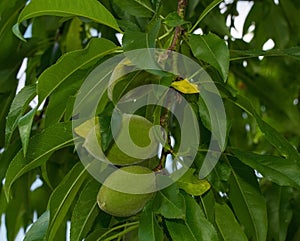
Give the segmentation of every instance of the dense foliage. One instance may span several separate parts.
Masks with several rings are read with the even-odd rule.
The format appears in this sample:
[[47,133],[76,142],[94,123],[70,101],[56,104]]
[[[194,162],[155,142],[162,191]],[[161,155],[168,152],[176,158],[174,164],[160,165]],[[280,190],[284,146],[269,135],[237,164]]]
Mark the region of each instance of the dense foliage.
[[[22,227],[28,231],[24,240],[66,240],[67,221],[71,223],[70,240],[127,240],[153,241],[172,240],[176,241],[207,240],[300,241],[300,104],[300,53],[299,22],[300,2],[293,0],[255,0],[243,26],[243,37],[235,39],[231,35],[238,12],[237,7],[242,1],[181,0],[177,2],[169,0],[63,0],[0,0],[0,165],[0,214],[4,214],[8,241],[13,240]],[[207,150],[211,133],[209,115],[200,94],[189,91],[182,93],[193,107],[198,119],[198,124],[201,131],[201,142],[194,162],[187,174],[176,183],[158,192],[137,215],[129,217],[114,217],[99,209],[96,198],[101,185],[85,170],[74,149],[72,129],[72,117],[73,105],[80,87],[91,71],[103,61],[124,51],[148,47],[168,49],[184,54],[196,61],[208,72],[221,94],[227,115],[226,147],[213,171],[204,180],[199,180],[197,175]],[[115,100],[131,88],[147,83],[161,83],[182,92],[184,86],[173,84],[178,80],[172,76],[161,76],[149,71],[140,71],[123,77],[124,86],[114,91]],[[101,131],[107,134],[102,140],[102,146],[107,148],[112,141],[108,123],[115,101],[104,98],[100,104],[99,118]],[[19,81],[16,76],[23,62],[26,75],[25,86],[16,94]],[[152,122],[165,114],[161,111],[138,112]],[[180,140],[180,133],[174,120],[174,125],[166,126],[169,134]],[[275,45],[273,49],[264,52],[263,46],[271,38]],[[158,157],[147,165],[157,169]],[[39,219],[29,229],[35,212]],[[40,186],[32,185],[37,179],[42,181]],[[116,38],[123,35],[122,44]],[[37,95],[39,101],[32,102]]]

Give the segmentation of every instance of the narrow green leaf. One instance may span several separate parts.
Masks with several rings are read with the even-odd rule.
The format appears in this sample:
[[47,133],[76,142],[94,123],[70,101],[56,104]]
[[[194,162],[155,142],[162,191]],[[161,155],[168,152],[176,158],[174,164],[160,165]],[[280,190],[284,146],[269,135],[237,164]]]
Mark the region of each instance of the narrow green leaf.
[[190,30],[189,32],[192,33],[198,25],[204,18],[208,13],[212,11],[215,7],[223,1],[224,0],[215,0],[209,4],[201,14],[198,19],[196,23],[194,25]]
[[256,58],[260,56],[271,57],[281,57],[286,56],[291,57],[297,60],[300,60],[300,47],[298,46],[296,47],[294,47],[286,49],[274,49],[266,51],[262,50],[253,49],[251,50],[230,50],[230,60],[232,61],[251,58]]
[[73,51],[78,49],[82,49],[82,43],[81,36],[80,36],[83,29],[82,25],[82,21],[79,18],[75,17],[71,22],[70,26],[66,35],[65,45],[66,51],[67,52]]
[[212,130],[211,123],[211,119],[209,111],[207,106],[203,98],[199,95],[198,103],[199,113],[201,120],[202,124],[209,130],[211,131]]
[[172,239],[172,241],[198,241],[197,237],[195,237],[187,227],[184,221],[182,220],[166,220],[166,225],[168,229],[168,231]]
[[36,94],[36,88],[35,84],[30,86],[25,86],[15,97],[11,105],[10,110],[8,114],[7,119],[5,133],[5,138],[6,148],[9,143],[11,139],[12,135],[14,131],[17,127],[19,119],[20,119],[28,107],[29,104]]
[[244,110],[255,118],[258,124],[260,129],[269,143],[273,145],[280,153],[288,159],[290,159],[295,162],[298,162],[300,165],[300,156],[298,152],[288,141],[285,137],[268,124],[264,121],[262,119],[257,113],[253,107],[249,99],[241,95],[235,95],[237,96],[233,99],[235,100],[229,99],[229,100]]
[[[18,20],[18,24],[19,24],[28,19],[45,15],[65,17],[71,17],[78,16],[90,19],[94,21],[108,26],[120,32],[121,32],[117,23],[115,19],[111,13],[99,2],[95,0],[86,0],[83,2],[79,0],[66,1],[56,0],[31,0],[24,8],[20,14]],[[20,37],[20,32],[17,24],[14,28],[14,32]]]
[[47,240],[58,240],[55,238],[59,229],[64,222],[66,222],[66,216],[69,211],[71,206],[75,200],[75,198],[79,190],[86,178],[87,173],[83,166],[81,162],[78,162],[66,176],[59,185],[53,192],[51,196],[48,204],[50,211],[50,221],[48,230],[46,236]]
[[112,116],[112,112],[110,110],[109,112],[105,110],[104,113],[104,114],[99,115],[98,118],[100,127],[100,131],[101,145],[102,149],[104,152],[108,150],[109,147],[113,140],[113,136],[111,128],[111,123],[114,123],[114,125],[116,129],[116,134],[120,130],[122,122],[122,118],[121,114],[117,112],[117,114]]
[[236,149],[232,149],[234,155],[241,161],[252,168],[260,172],[265,178],[282,186],[292,186],[300,188],[300,170],[298,166],[294,161],[280,157],[268,155],[262,155],[249,152],[245,151],[241,151]]
[[20,150],[11,162],[6,173],[4,189],[8,199],[10,190],[13,183],[21,176],[27,172],[43,164],[50,156],[54,151],[59,149],[67,145],[73,144],[72,123],[68,122],[69,123],[59,123],[50,127],[46,129],[41,133],[31,138],[28,147],[27,155],[25,160],[22,149]]
[[293,188],[289,187],[282,187],[275,184],[267,185],[266,191],[265,189],[264,194],[267,203],[268,215],[268,240],[283,241],[287,240],[288,229],[293,216],[292,203],[293,196],[294,192]]
[[2,180],[4,179],[8,168],[10,163],[20,150],[22,148],[22,144],[20,139],[18,138],[14,140],[8,147],[0,156],[0,180]]
[[260,129],[264,135],[264,136],[268,141],[270,143],[283,155],[295,162],[298,162],[300,165],[300,156],[296,149],[290,144],[286,138],[267,123],[261,119],[261,117],[256,113],[254,113],[254,117],[255,117]]
[[69,77],[78,70],[84,66],[92,62],[101,58],[106,55],[111,53],[118,49],[115,44],[108,40],[101,38],[99,39],[92,39],[89,44],[86,48],[82,50],[78,50],[68,53],[64,55],[53,65],[44,71],[41,75],[38,80],[38,85],[37,90],[39,98],[39,104],[54,91],[61,84]]
[[[20,40],[15,37],[11,29],[16,22],[19,14],[22,9],[26,3],[26,1],[10,0],[2,0],[0,3],[0,40],[1,44],[0,55],[0,65],[1,70],[6,69],[14,68],[15,74],[16,75],[24,57],[21,53],[20,48],[16,48],[17,45],[19,45]],[[15,80],[15,76],[10,79],[11,80]],[[12,57],[11,53],[14,53],[13,58]],[[11,84],[6,83],[9,85]]]
[[46,234],[49,223],[50,213],[48,209],[47,211],[42,214],[34,224],[33,222],[33,224],[28,231],[25,236],[24,241],[43,241],[43,239]]
[[4,93],[0,93],[1,98],[0,99],[0,107],[1,105],[0,112],[0,146],[5,146],[5,144],[7,149],[8,145],[8,144],[5,143],[5,134],[6,128],[7,118],[11,104],[15,96],[15,90],[12,90],[12,91]]
[[171,218],[184,219],[185,217],[185,202],[184,198],[176,185],[172,185],[160,191],[156,194],[154,206],[155,213],[156,212],[160,214],[166,218]]
[[215,205],[215,220],[220,234],[224,241],[248,241],[247,237],[243,231],[240,225],[237,221],[234,215],[229,207],[225,204],[222,205],[217,203]]
[[31,130],[32,123],[36,112],[36,108],[34,108],[19,119],[18,124],[19,131],[22,143],[23,151],[25,157],[26,155],[28,146]]
[[203,213],[200,207],[194,198],[186,194],[184,196],[186,204],[186,217],[185,221],[179,220],[167,220],[166,222],[168,230],[171,236],[173,241],[208,241],[206,240],[215,241],[219,241],[218,236],[216,231],[213,225],[205,218]]
[[155,12],[152,8],[150,0],[129,0],[125,1],[121,0],[113,0],[113,3],[116,4],[119,8],[123,10],[126,9],[126,12],[136,17],[144,17],[148,18],[152,17],[153,13],[155,13]]
[[2,215],[5,211],[7,207],[7,203],[3,189],[2,185],[0,185],[0,213],[1,217]]
[[229,67],[229,51],[225,41],[220,38],[214,34],[210,33],[206,35],[190,35],[189,39],[191,46],[192,51],[196,58],[200,60],[204,61],[208,63],[218,70],[224,81],[226,81],[228,75]]
[[200,199],[201,205],[199,204],[202,208],[205,216],[208,220],[209,221],[213,223],[215,219],[215,200],[212,188],[211,190],[204,195],[199,197],[201,198]]
[[209,190],[210,189],[210,185],[208,181],[206,180],[200,179],[194,175],[195,169],[190,169],[176,182],[178,186],[178,187],[182,189],[189,194],[195,196],[199,196],[203,194]]
[[186,207],[186,221],[187,225],[191,231],[197,238],[197,240],[201,240],[205,241],[208,240],[212,241],[216,241],[218,240],[218,236],[216,231],[213,225],[205,218],[204,214],[199,205],[194,198],[189,195],[185,194],[184,197],[185,197]]
[[163,231],[161,227],[159,225],[157,221],[154,213],[152,210],[152,202],[149,202],[145,207],[142,213],[140,220],[139,228],[138,233],[138,240],[141,241],[162,241],[163,239]]
[[10,241],[16,240],[15,239],[21,227],[25,225],[25,222],[24,217],[30,218],[33,216],[31,215],[26,216],[26,212],[30,209],[28,202],[24,202],[24,200],[28,200],[28,191],[30,187],[28,175],[24,175],[19,179],[14,188],[14,194],[15,194],[14,198],[9,201],[6,208],[5,213],[5,223],[6,227],[10,227],[7,230],[7,240]]
[[[76,96],[76,94],[82,83],[89,72],[88,70],[80,70],[73,74],[60,84],[52,93],[48,103],[45,115],[45,126],[47,127],[60,121],[61,121],[62,118],[66,110],[67,105],[71,104],[70,103],[69,101],[61,101],[63,100],[67,100],[72,96]],[[65,121],[69,121],[71,119],[69,119]],[[73,102],[72,109],[74,104]]]
[[267,213],[265,201],[263,197],[260,192],[257,180],[253,170],[247,166],[241,163],[237,159],[233,159],[231,163],[233,167],[231,177],[229,181],[230,189],[229,195],[229,199],[233,207],[233,209],[240,222],[245,226],[247,236],[250,240],[259,241],[265,241],[267,234]]
[[100,184],[93,179],[87,183],[79,197],[79,198],[75,206],[72,215],[71,222],[70,241],[81,241],[87,235],[91,228],[99,212],[99,208],[96,200],[97,194],[99,190]]

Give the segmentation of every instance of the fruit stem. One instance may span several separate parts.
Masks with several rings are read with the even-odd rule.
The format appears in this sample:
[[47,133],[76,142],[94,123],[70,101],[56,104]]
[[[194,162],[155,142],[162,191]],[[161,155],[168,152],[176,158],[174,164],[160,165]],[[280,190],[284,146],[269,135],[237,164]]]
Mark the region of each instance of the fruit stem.
[[[99,241],[101,240],[110,233],[114,231],[119,229],[128,227],[129,226],[137,226],[139,225],[139,221],[134,221],[136,222],[126,223],[122,224],[118,226],[116,226],[110,229],[101,236],[100,237],[100,238],[96,240]],[[123,231],[119,233],[118,234],[125,232]],[[126,229],[127,230],[130,228]],[[109,237],[110,238],[113,236]],[[112,239],[107,239],[110,240]],[[105,240],[107,240],[106,238]]]

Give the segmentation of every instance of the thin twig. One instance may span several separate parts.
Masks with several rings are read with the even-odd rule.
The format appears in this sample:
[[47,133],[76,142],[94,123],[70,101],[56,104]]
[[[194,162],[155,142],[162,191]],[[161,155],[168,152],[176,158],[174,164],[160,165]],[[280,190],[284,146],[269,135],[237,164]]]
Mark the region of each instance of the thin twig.
[[[180,36],[181,36],[183,32],[183,28],[181,26],[177,26],[175,29],[175,31],[173,39],[171,44],[169,48],[167,49],[172,51],[176,49],[176,47],[180,40]],[[177,12],[179,16],[183,19],[184,19],[185,11],[187,4],[187,0],[178,0],[178,5]]]
[[[159,62],[162,62],[166,60],[171,53],[171,51],[174,51],[179,43],[181,36],[183,32],[183,28],[181,26],[177,26],[175,29],[174,36],[171,44],[169,47],[167,52],[161,56],[160,57]],[[166,133],[165,139],[166,137],[169,145],[170,146],[171,146],[171,142],[170,138],[168,134],[169,126],[170,113],[169,112],[166,108],[160,118],[160,125],[166,130],[165,135]],[[167,148],[163,147],[159,163],[153,170],[157,172],[163,169],[168,154],[172,154],[172,150],[171,150]],[[185,10],[187,6],[187,0],[178,0],[178,4],[177,11],[178,15],[184,20]],[[167,96],[166,105],[171,105],[173,100],[169,100],[170,96]]]

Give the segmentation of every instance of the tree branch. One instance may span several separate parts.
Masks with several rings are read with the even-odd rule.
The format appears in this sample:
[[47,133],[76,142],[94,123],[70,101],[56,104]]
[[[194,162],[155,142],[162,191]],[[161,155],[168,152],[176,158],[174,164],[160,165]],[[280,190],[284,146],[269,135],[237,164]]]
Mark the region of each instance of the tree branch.
[[[183,32],[183,30],[181,26],[177,26],[175,29],[175,31],[173,39],[171,44],[169,48],[168,49],[172,51],[173,50],[175,50],[180,40],[180,38]],[[185,11],[187,4],[187,0],[178,0],[178,4],[177,11],[178,15],[183,19],[184,19]]]

